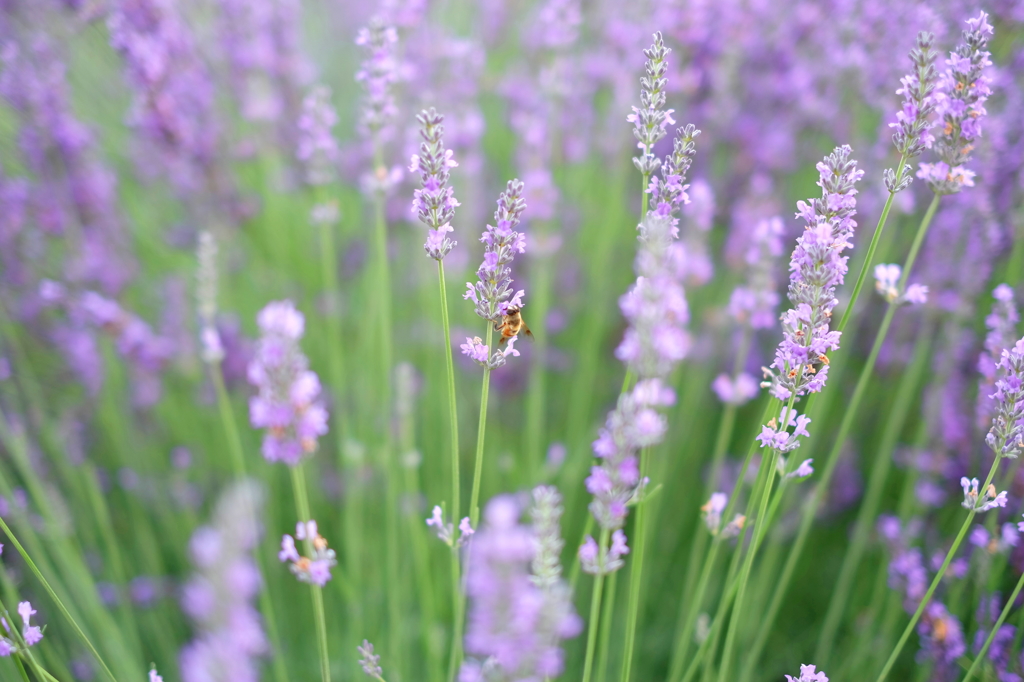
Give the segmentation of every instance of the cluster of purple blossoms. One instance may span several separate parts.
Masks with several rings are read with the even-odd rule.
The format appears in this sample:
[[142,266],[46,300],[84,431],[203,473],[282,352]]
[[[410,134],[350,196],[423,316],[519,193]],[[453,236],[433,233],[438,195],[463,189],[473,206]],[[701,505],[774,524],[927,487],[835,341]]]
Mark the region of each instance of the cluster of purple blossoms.
[[112,47],[124,57],[128,82],[135,91],[129,122],[140,131],[143,139],[157,151],[155,155],[145,155],[146,171],[151,169],[155,158],[180,191],[195,192],[207,181],[209,170],[217,157],[218,134],[214,119],[214,82],[197,50],[194,37],[177,4],[166,0],[117,0],[112,3],[107,21]]
[[1007,554],[1020,543],[1020,531],[1013,523],[1003,523],[999,535],[990,535],[989,531],[983,526],[979,525],[973,528],[968,538],[969,542],[976,547],[983,550],[989,554]]
[[730,297],[728,311],[739,324],[748,326],[753,330],[767,329],[774,326],[777,318],[776,309],[779,302],[775,279],[776,261],[782,254],[784,226],[780,217],[776,216],[758,221],[749,237],[744,254],[744,261],[746,265],[746,281],[735,289]]
[[466,337],[466,343],[460,345],[461,353],[491,371],[504,365],[510,355],[518,357],[521,353],[513,347],[518,335],[509,339],[504,349],[498,349],[492,356],[489,346],[479,337]]
[[[789,452],[799,447],[801,443],[799,437],[810,437],[806,427],[811,421],[806,415],[797,414],[795,410],[786,406],[783,410],[777,422],[774,418],[767,424],[762,426],[762,431],[755,439],[761,442],[761,448],[770,447],[782,453]],[[789,427],[794,427],[793,432],[789,431]]]
[[[464,662],[459,674],[459,682],[503,681],[553,678],[562,673],[564,663],[560,640],[576,637],[582,629],[582,622],[573,609],[569,589],[556,575],[552,578],[548,559],[539,559],[539,565],[545,568],[541,575],[531,574],[531,565],[538,566],[538,553],[551,546],[550,526],[530,527],[519,524],[520,506],[512,496],[503,495],[492,499],[484,510],[484,524],[475,537],[467,566],[466,589],[470,601],[465,649],[473,658]],[[554,510],[549,508],[536,514],[549,522]],[[558,503],[548,495],[542,495],[542,504]]]
[[929,288],[925,285],[914,283],[906,287],[906,291],[901,293],[899,289],[899,283],[902,270],[898,264],[877,264],[874,270],[874,275],[876,282],[876,290],[888,303],[898,305],[923,305],[927,300]]
[[[654,407],[674,404],[675,393],[658,379],[646,379],[638,382],[633,390],[620,396],[616,408],[609,413],[606,422],[593,446],[594,453],[602,462],[593,467],[585,483],[588,491],[595,497],[588,507],[601,528],[618,533],[625,523],[629,506],[635,504],[647,482],[641,479],[638,456],[639,449],[660,442],[667,428],[666,419]],[[616,563],[612,557],[597,556],[597,547],[592,538],[588,537],[586,544],[579,550],[585,571],[601,573],[611,572]],[[613,542],[612,554],[616,554],[615,547],[626,548],[624,535],[619,542]]]
[[149,682],[163,682],[163,678],[157,672],[155,668],[152,668],[149,673]]
[[432,511],[432,516],[426,520],[426,525],[430,527],[434,528],[437,537],[450,547],[459,547],[466,543],[474,533],[469,517],[464,517],[460,522],[458,528],[460,534],[456,537],[454,523],[445,523],[444,519],[443,510],[436,504]]
[[460,205],[454,196],[454,188],[447,185],[450,176],[449,169],[457,166],[452,150],[444,150],[444,117],[431,108],[420,113],[417,118],[421,125],[420,134],[422,141],[419,148],[420,153],[412,155],[409,168],[410,172],[419,172],[422,187],[414,191],[412,212],[430,228],[424,248],[428,256],[440,262],[457,243],[445,235],[453,230],[450,222],[454,216],[454,209]]
[[816,671],[816,666],[802,664],[799,677],[795,678],[789,675],[785,675],[787,682],[829,682],[829,679],[823,671]]
[[957,617],[949,613],[947,609],[941,602],[932,601],[926,607],[917,628],[921,643],[921,648],[917,656],[919,662],[931,661],[941,668],[954,666],[956,660],[965,654],[967,650],[961,623]]
[[726,404],[741,405],[756,397],[760,389],[760,385],[756,378],[746,372],[742,372],[733,379],[726,373],[719,374],[712,383],[712,388],[719,400]]
[[366,57],[356,75],[356,81],[362,83],[367,95],[361,110],[360,122],[373,138],[382,139],[386,130],[397,114],[392,88],[397,79],[397,63],[394,53],[394,47],[398,39],[396,29],[379,16],[370,19],[369,26],[360,29],[357,35],[356,44],[364,49]]
[[380,656],[375,654],[373,644],[364,639],[363,644],[356,649],[362,657],[359,662],[365,674],[373,678],[383,682],[382,674],[383,670],[380,665]]
[[315,186],[329,183],[334,179],[336,171],[335,167],[338,159],[338,146],[331,129],[337,124],[337,114],[330,101],[332,91],[326,86],[318,85],[303,99],[302,112],[298,121],[298,134],[296,156],[305,168],[307,183]]
[[26,601],[18,604],[18,612],[22,620],[23,627],[19,638],[12,630],[6,618],[0,618],[0,622],[8,634],[6,637],[0,634],[0,657],[6,657],[17,653],[20,649],[20,641],[24,641],[25,646],[30,647],[36,644],[43,639],[42,629],[38,626],[31,625],[30,619],[36,612],[32,607],[30,602]]
[[830,330],[832,311],[836,304],[835,289],[844,282],[848,257],[841,255],[851,245],[850,241],[855,227],[856,183],[865,173],[856,169],[856,161],[849,158],[851,151],[849,145],[837,148],[817,166],[820,176],[818,184],[822,189],[822,197],[813,199],[810,204],[799,201],[797,215],[808,224],[798,240],[790,261],[791,272],[788,296],[794,307],[781,315],[784,337],[779,346],[772,366],[777,371],[766,370],[773,396],[783,401],[821,390],[827,379],[828,361],[826,353],[839,347],[840,332]]
[[[916,69],[901,79],[902,87],[895,92],[904,96],[902,109],[896,113],[896,122],[888,124],[890,128],[894,128],[893,143],[906,162],[918,156],[926,147],[930,147],[935,139],[929,131],[934,124],[930,118],[935,108],[932,96],[937,84],[937,72],[934,65],[936,55],[933,48],[934,35],[927,32],[920,32],[917,37],[917,44],[909,56]],[[910,164],[905,164],[898,182],[896,170],[886,169],[884,173],[885,186],[889,192],[896,193],[909,186],[913,179]]]
[[744,526],[746,521],[746,516],[737,513],[732,520],[723,527],[722,522],[722,515],[728,503],[728,495],[720,492],[714,492],[708,502],[700,508],[702,518],[710,533],[714,536],[721,534],[723,538],[729,538],[737,536]]
[[995,414],[992,420],[992,426],[986,437],[986,443],[998,457],[1016,458],[1024,447],[1024,337],[1010,349],[1003,349],[1001,359],[996,369],[999,376],[995,382],[995,392],[990,396],[995,402]]
[[652,46],[644,51],[646,58],[646,76],[641,78],[641,108],[632,107],[633,113],[627,117],[627,121],[634,124],[634,135],[638,141],[638,147],[642,152],[640,156],[633,159],[633,163],[640,172],[647,176],[651,175],[658,170],[662,162],[654,155],[654,145],[667,134],[667,126],[676,124],[672,116],[674,109],[663,110],[667,98],[665,91],[667,83],[665,76],[668,65],[666,59],[670,49],[665,46],[661,32],[656,32]]
[[979,492],[979,482],[977,478],[969,479],[963,476],[960,480],[960,484],[963,489],[964,499],[962,506],[967,509],[982,513],[997,507],[1005,507],[1008,501],[1006,490],[997,494],[995,484],[989,484],[983,492]]
[[987,20],[989,15],[982,11],[977,18],[967,20],[968,29],[963,32],[963,42],[952,52],[946,63],[949,67],[939,78],[939,83],[932,97],[942,133],[928,146],[935,151],[940,161],[933,163],[921,163],[917,175],[924,180],[937,195],[958,193],[964,186],[972,186],[975,173],[965,167],[977,140],[981,135],[981,121],[987,113],[984,105],[991,92],[991,78],[982,74],[985,68],[991,66],[990,53],[985,49],[994,32]]
[[1011,348],[1017,339],[1016,326],[1019,321],[1019,314],[1015,303],[1013,289],[1006,284],[999,284],[992,293],[995,300],[991,312],[985,319],[985,324],[988,329],[984,343],[984,349],[978,359],[977,369],[980,376],[976,413],[978,426],[984,428],[990,424],[996,410],[996,403],[992,396],[999,371],[998,366],[1003,350]]
[[182,589],[182,608],[195,621],[200,631],[197,637],[183,648],[179,656],[182,682],[205,682],[209,680],[230,679],[240,682],[255,682],[260,678],[257,658],[268,653],[268,644],[263,632],[260,615],[251,602],[263,586],[259,570],[251,555],[259,539],[260,527],[257,516],[262,504],[262,492],[251,482],[235,483],[224,492],[215,509],[211,525],[196,529],[190,541],[190,553],[197,572]]
[[[335,551],[329,548],[327,540],[319,534],[316,521],[312,520],[297,523],[295,537],[287,534],[282,536],[281,547],[278,557],[281,562],[291,561],[290,569],[299,581],[322,587],[331,579],[330,569],[337,564]],[[305,542],[310,557],[300,555],[296,547],[296,540]]]
[[[682,206],[691,202],[686,190],[690,187],[684,183],[696,151],[695,139],[702,133],[692,124],[688,124],[677,131],[672,153],[666,155],[660,166],[662,179],[652,176],[646,192],[650,194],[654,211],[666,216],[675,215]],[[673,226],[678,225],[678,220],[673,218]]]
[[248,381],[258,389],[258,394],[249,400],[250,421],[253,427],[267,429],[262,444],[262,454],[269,462],[282,461],[292,466],[297,465],[305,455],[315,452],[318,438],[327,432],[327,411],[318,399],[321,387],[317,375],[308,368],[308,361],[299,348],[298,343],[304,332],[304,316],[294,308],[291,301],[270,302],[259,314],[257,320],[261,335],[255,354],[248,368]]
[[675,240],[676,229],[672,215],[650,210],[639,228],[641,245],[638,251],[635,268],[638,275],[635,286],[619,300],[620,308],[629,324],[622,341],[616,350],[616,357],[626,364],[641,378],[665,377],[675,365],[688,354],[692,341],[686,326],[689,321],[689,309],[681,281],[687,254]]

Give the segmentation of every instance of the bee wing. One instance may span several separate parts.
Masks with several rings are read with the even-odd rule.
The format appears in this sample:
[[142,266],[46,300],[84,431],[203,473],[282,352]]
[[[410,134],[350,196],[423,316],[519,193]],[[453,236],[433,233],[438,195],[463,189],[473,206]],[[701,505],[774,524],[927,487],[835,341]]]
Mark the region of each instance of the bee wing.
[[531,338],[535,338],[532,332],[529,328],[525,323],[523,323],[521,331]]

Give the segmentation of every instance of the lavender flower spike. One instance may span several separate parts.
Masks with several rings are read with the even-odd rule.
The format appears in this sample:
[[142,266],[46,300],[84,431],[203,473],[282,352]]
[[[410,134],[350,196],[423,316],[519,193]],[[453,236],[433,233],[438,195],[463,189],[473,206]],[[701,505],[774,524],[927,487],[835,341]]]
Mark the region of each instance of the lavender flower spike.
[[[928,132],[933,125],[930,117],[935,108],[932,96],[937,84],[937,72],[934,65],[935,55],[933,47],[934,35],[927,32],[919,32],[916,46],[909,55],[916,69],[901,79],[902,87],[895,92],[904,96],[902,109],[896,114],[897,121],[888,125],[895,130],[892,141],[905,160],[913,159],[933,143],[934,137]],[[910,185],[913,179],[910,165],[905,165],[899,183],[894,169],[886,169],[884,176],[886,189],[893,193],[901,191]]]
[[412,156],[409,171],[414,172],[419,171],[421,179],[421,189],[415,189],[412,210],[421,221],[430,227],[424,248],[428,256],[440,262],[458,242],[446,238],[446,233],[453,231],[450,222],[454,215],[454,208],[460,205],[454,197],[454,189],[448,186],[449,169],[458,165],[451,150],[445,150],[443,140],[444,127],[443,123],[444,117],[431,108],[420,113],[417,118],[421,125],[420,135],[423,139],[420,145],[420,154]]
[[989,331],[985,337],[984,348],[978,360],[977,370],[981,377],[979,384],[976,413],[978,426],[983,428],[989,424],[996,411],[996,404],[991,395],[995,387],[995,383],[1000,371],[999,364],[1003,350],[1013,346],[1016,338],[1016,326],[1020,318],[1014,299],[1013,289],[1006,284],[999,284],[992,293],[995,300],[990,314],[985,318],[985,324]]
[[995,392],[990,396],[996,403],[996,413],[992,421],[992,426],[986,437],[986,443],[993,451],[997,457],[1017,458],[1024,445],[1024,387],[1024,338],[1018,340],[1012,349],[1004,349],[996,370],[1002,374],[995,382]]
[[359,662],[364,673],[380,682],[384,682],[382,675],[383,671],[379,664],[380,656],[374,654],[374,648],[372,643],[364,639],[363,644],[356,649],[362,657]]
[[665,136],[667,127],[676,123],[672,117],[673,109],[663,110],[666,100],[665,88],[667,83],[665,76],[667,69],[666,55],[671,51],[664,44],[661,32],[656,32],[654,36],[654,44],[643,52],[647,58],[646,67],[646,76],[641,78],[641,108],[632,107],[633,113],[627,117],[627,121],[634,124],[634,135],[638,141],[638,147],[641,151],[641,156],[633,158],[633,163],[642,174],[649,175],[657,171],[662,162],[653,153],[654,144]]
[[531,575],[530,568],[543,541],[538,538],[538,531],[550,533],[550,529],[529,528],[518,523],[521,509],[514,498],[506,495],[491,499],[484,511],[484,524],[475,537],[467,568],[466,591],[469,598],[468,624],[465,645],[466,652],[473,657],[464,662],[459,674],[459,682],[482,682],[486,680],[517,680],[555,678],[562,672],[564,665],[560,641],[578,635],[583,625],[573,610],[567,586],[557,578],[547,590],[536,583],[544,581],[543,576]]
[[203,682],[213,679],[223,679],[224,671],[231,670],[231,679],[240,682],[256,682],[260,679],[257,658],[269,652],[259,614],[251,603],[261,588],[261,575],[251,554],[258,543],[261,531],[257,513],[262,504],[262,491],[254,482],[246,481],[234,484],[223,493],[217,505],[210,525],[201,527],[193,533],[188,547],[197,572],[182,590],[182,608],[198,625],[199,635],[183,648],[179,656],[182,682]]
[[318,398],[321,388],[317,375],[308,368],[308,361],[299,348],[298,342],[304,332],[304,316],[294,308],[291,301],[270,302],[259,314],[257,320],[262,333],[255,355],[248,368],[248,379],[258,390],[258,394],[249,400],[250,421],[254,428],[266,428],[261,452],[269,462],[282,461],[292,466],[297,465],[303,457],[316,451],[318,437],[327,433],[327,412]]
[[394,27],[387,24],[383,18],[376,16],[370,19],[369,26],[359,29],[355,43],[364,49],[367,57],[356,75],[356,81],[362,83],[366,91],[366,97],[361,111],[360,122],[372,136],[380,138],[397,113],[391,86],[397,79],[397,63],[393,54],[394,46],[397,41],[397,33]]
[[[500,195],[494,218],[495,226],[487,225],[480,240],[485,245],[483,262],[477,271],[478,281],[468,283],[464,299],[472,300],[477,315],[497,326],[510,309],[523,307],[523,290],[512,293],[511,263],[517,253],[525,253],[526,243],[525,234],[515,231],[527,206],[523,198],[524,184],[517,179],[509,181],[505,192]],[[508,355],[520,355],[512,349],[513,337],[506,352],[498,351],[491,355],[486,365],[492,369],[503,365]],[[469,355],[482,364],[480,357],[489,352],[488,347],[469,339],[470,351],[463,345],[463,353]]]
[[977,18],[967,20],[968,28],[963,33],[963,41],[945,62],[949,66],[939,79],[939,84],[933,96],[935,111],[942,125],[942,134],[929,146],[935,150],[940,160],[935,163],[921,163],[917,176],[925,180],[933,191],[940,195],[957,193],[965,186],[973,186],[974,172],[964,168],[976,141],[981,135],[981,121],[987,113],[984,104],[991,92],[991,78],[982,74],[986,66],[991,66],[990,53],[985,49],[994,32],[984,11]]
[[[30,618],[37,613],[32,607],[30,602],[19,602],[17,611],[23,622],[22,637],[29,648],[43,639],[42,629],[38,626],[31,625]],[[9,656],[19,651],[19,643],[14,637],[0,635],[0,657]],[[5,618],[1,620],[9,636],[11,629],[6,619],[10,617],[8,613]]]
[[822,197],[813,199],[810,204],[799,201],[797,216],[803,218],[807,224],[805,231],[798,239],[790,263],[791,274],[788,296],[794,307],[782,315],[784,339],[779,346],[772,366],[776,372],[766,369],[772,394],[784,402],[794,393],[798,396],[820,391],[827,380],[828,361],[826,353],[839,347],[840,333],[829,329],[833,309],[836,304],[835,291],[843,282],[847,269],[847,257],[840,255],[848,248],[855,227],[856,183],[864,174],[849,157],[851,150],[848,145],[837,148],[818,165]]
[[332,181],[335,175],[335,165],[338,159],[338,145],[331,131],[338,121],[337,114],[330,101],[331,91],[327,86],[317,85],[303,100],[302,113],[298,121],[298,142],[296,156],[305,167],[307,183],[314,186],[326,184]]
[[163,682],[163,678],[158,674],[156,669],[152,668],[149,672],[149,678],[148,682]]
[[[318,533],[316,521],[312,520],[305,523],[301,522],[297,523],[295,537],[286,534],[282,536],[281,549],[278,555],[279,560],[283,562],[291,561],[290,570],[300,582],[310,583],[322,587],[331,579],[330,569],[337,564],[335,551],[329,548],[327,540]],[[307,557],[299,554],[295,544],[295,540],[306,541],[311,550],[311,556]]]
[[801,665],[800,675],[797,679],[789,675],[785,675],[787,682],[829,682],[828,678],[823,671],[816,671],[816,665]]

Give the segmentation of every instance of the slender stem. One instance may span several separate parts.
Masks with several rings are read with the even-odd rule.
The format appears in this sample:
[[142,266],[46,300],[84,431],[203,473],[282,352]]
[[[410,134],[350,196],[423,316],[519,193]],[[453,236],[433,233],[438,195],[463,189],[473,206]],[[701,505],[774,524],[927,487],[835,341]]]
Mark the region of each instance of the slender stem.
[[[478,425],[478,434],[470,506],[470,514],[471,524],[475,529],[478,525],[479,515],[479,496],[482,473],[483,457],[489,390],[490,368],[485,368],[483,373],[481,395],[481,401]],[[486,344],[490,353],[492,342],[493,326],[488,320],[486,332]]]
[[448,681],[456,682],[458,672],[462,657],[462,637],[464,626],[464,610],[462,594],[460,570],[459,551],[457,546],[453,546],[451,562],[451,581],[453,617],[453,631],[449,662]]
[[854,578],[876,518],[884,487],[891,465],[893,452],[930,356],[932,337],[932,324],[924,324],[920,329],[915,347],[914,362],[902,376],[892,408],[887,419],[885,428],[871,473],[871,477],[856,522],[853,535],[831,597],[814,658],[818,665],[825,669],[832,650],[835,636],[849,596]]
[[598,651],[598,659],[596,677],[596,682],[605,682],[607,678],[607,670],[610,651],[609,643],[613,624],[613,615],[615,604],[618,570],[608,577],[607,592],[603,599],[603,613],[601,617]]
[[[723,537],[719,534],[714,537],[709,551],[705,558],[696,590],[691,598],[690,605],[685,621],[681,620],[677,627],[678,634],[676,640],[668,678],[669,682],[678,682],[683,672],[683,665],[692,640],[697,618],[709,583],[712,571]],[[752,439],[745,459],[733,488],[722,518],[727,519],[731,517],[738,503],[739,493],[744,483],[744,474],[748,469],[755,453],[758,449],[756,441]],[[776,401],[766,399],[764,410],[758,423],[762,424],[766,422]]]
[[[630,568],[630,576],[624,649],[621,682],[630,682],[633,654],[635,646],[636,629],[639,612],[645,549],[646,521],[648,502],[642,498],[636,508],[636,519],[634,527],[633,548],[633,562]],[[641,452],[640,463],[641,482],[649,469],[650,447],[644,447]]]
[[[883,668],[876,681],[880,682],[884,681],[913,631],[953,558],[969,528],[977,512],[976,508],[970,510],[954,542],[948,551],[942,565],[934,577],[927,591]],[[993,451],[997,453],[984,484],[979,490],[986,490],[994,477],[1000,463],[1001,457],[997,454],[1001,452],[1005,442]]]
[[451,515],[453,520],[457,521],[460,517],[460,472],[458,424],[453,355],[443,262],[437,260],[440,290],[442,318],[447,374],[447,382],[450,424],[451,452],[451,496],[452,502]]
[[[570,593],[574,592],[580,573],[581,567],[578,552],[574,552],[569,572],[569,579]],[[594,519],[592,514],[588,513],[584,525],[577,547],[582,546],[587,536],[593,532]]]
[[[604,574],[600,571],[594,578],[590,615],[588,626],[587,645],[585,656],[583,676],[581,682],[590,682],[600,617],[602,592],[604,579]],[[601,563],[605,561],[610,532],[606,529],[602,529],[599,542],[598,558]]]
[[643,173],[642,178],[642,203],[640,219],[642,223],[648,211],[649,201],[649,194],[647,191],[650,178],[650,173]]
[[[328,644],[326,628],[326,620],[321,588],[311,584],[311,592],[314,610],[314,615],[317,632],[318,650],[320,660],[321,676],[322,682],[330,682],[330,670]],[[311,520],[309,503],[302,463],[290,467],[293,489],[298,517],[300,522],[304,523]],[[308,533],[305,542],[307,555],[313,555],[312,542],[314,538],[309,538]]]
[[[856,305],[865,280],[873,262],[875,252],[886,224],[895,195],[894,191],[889,193],[868,247],[864,262],[858,274],[857,280],[848,305],[837,328],[840,332],[844,330]],[[907,159],[906,155],[902,155],[897,167],[896,184],[901,181]]]
[[[775,589],[770,605],[761,622],[760,633],[756,641],[763,645],[778,613],[806,541],[818,509],[825,498],[831,478],[838,463],[839,454],[853,424],[860,403],[895,311],[894,305],[889,307],[878,331],[868,360],[862,369],[854,394],[844,412],[839,431],[824,465],[821,478],[813,494],[803,510],[799,530]],[[901,281],[905,282],[939,204],[936,194],[919,226],[913,245],[904,265]],[[760,648],[756,645],[747,652],[749,665],[754,665],[760,654]],[[857,299],[852,296],[848,314]],[[876,233],[884,226],[884,221],[880,220]],[[839,329],[849,318],[845,313]],[[866,260],[862,275],[871,263]],[[807,412],[811,412],[809,401]],[[888,214],[883,210],[883,217]]]
[[114,682],[117,680],[93,644],[69,612],[22,545],[10,529],[2,517],[0,517],[0,527],[8,537],[24,560],[26,564],[42,585],[51,598],[93,655],[106,675]]
[[[776,464],[779,452],[773,447],[767,460],[768,464],[764,486],[762,490],[753,538],[744,561],[739,580],[739,584],[733,612],[723,651],[719,680],[729,682],[729,671],[739,623],[742,619],[742,609],[752,564],[758,547],[758,538],[766,530],[765,523],[770,496],[776,470]],[[790,398],[786,413],[787,420],[792,411],[796,396],[795,392]]]

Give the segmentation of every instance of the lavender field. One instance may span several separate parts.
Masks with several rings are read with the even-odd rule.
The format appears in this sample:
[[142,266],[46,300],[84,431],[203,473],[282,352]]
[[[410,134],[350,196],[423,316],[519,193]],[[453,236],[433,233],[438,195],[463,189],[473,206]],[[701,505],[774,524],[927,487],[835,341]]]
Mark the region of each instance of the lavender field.
[[0,682],[782,682],[1024,682],[1024,333],[1017,302],[1024,294],[1024,1],[722,0],[0,0]]

